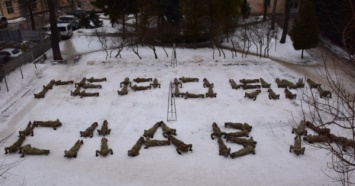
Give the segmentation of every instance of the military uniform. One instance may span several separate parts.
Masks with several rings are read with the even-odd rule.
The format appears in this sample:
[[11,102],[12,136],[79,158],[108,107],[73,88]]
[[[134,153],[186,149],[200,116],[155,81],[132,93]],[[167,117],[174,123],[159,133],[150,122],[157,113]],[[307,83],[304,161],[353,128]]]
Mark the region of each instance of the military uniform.
[[74,145],[69,151],[65,150],[64,153],[65,154],[64,157],[70,158],[74,157],[75,159],[77,156],[77,152],[78,152],[80,148],[83,143],[83,140],[78,140]]
[[233,159],[237,157],[243,156],[249,154],[255,154],[255,147],[253,146],[248,146],[244,147],[244,148],[230,154],[230,157]]
[[139,152],[141,147],[144,142],[145,141],[143,137],[140,137],[136,143],[132,148],[132,149],[128,151],[128,156],[134,156],[132,157],[139,155]]
[[22,153],[21,157],[23,157],[26,155],[24,154],[33,155],[48,155],[50,151],[45,149],[40,149],[33,147],[32,148],[30,144],[26,144],[28,145],[23,146],[20,151],[21,151],[21,155]]
[[100,151],[98,150],[96,151],[96,155],[97,157],[99,153],[100,154],[103,156],[107,156],[109,153],[113,154],[113,150],[109,148],[107,142],[108,140],[106,138],[102,138],[101,143],[101,147]]

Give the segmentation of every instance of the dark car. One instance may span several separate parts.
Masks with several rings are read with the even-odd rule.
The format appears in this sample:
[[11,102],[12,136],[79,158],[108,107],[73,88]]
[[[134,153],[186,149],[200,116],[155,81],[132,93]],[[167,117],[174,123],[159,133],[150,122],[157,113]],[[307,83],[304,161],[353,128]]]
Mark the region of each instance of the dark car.
[[79,18],[78,20],[75,16],[69,15],[62,15],[64,16],[59,16],[57,23],[71,23],[73,31],[74,30],[76,30],[82,27],[80,25],[79,22]]
[[4,54],[0,54],[0,66],[5,64],[6,63],[11,59],[10,56],[11,55]]
[[83,11],[77,10],[75,11],[67,11],[66,14],[68,15],[72,15],[79,19],[84,16],[85,17],[87,17],[87,13]]

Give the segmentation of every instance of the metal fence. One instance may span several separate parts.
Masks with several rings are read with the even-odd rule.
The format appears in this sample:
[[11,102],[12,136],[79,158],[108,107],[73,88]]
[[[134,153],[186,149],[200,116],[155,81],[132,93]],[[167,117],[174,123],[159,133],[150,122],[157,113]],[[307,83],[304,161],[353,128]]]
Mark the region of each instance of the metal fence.
[[37,42],[42,40],[43,38],[43,36],[42,31],[38,30],[2,30],[4,31],[0,31],[0,41],[12,41],[21,42],[25,40],[30,41],[35,41]]
[[11,60],[4,65],[5,66],[0,67],[0,83],[2,80],[5,76],[6,75],[10,73],[19,67],[25,64],[33,62],[34,60],[38,58],[51,48],[51,39],[49,38],[43,40],[41,40],[43,41],[34,47],[28,50],[19,56],[14,59]]

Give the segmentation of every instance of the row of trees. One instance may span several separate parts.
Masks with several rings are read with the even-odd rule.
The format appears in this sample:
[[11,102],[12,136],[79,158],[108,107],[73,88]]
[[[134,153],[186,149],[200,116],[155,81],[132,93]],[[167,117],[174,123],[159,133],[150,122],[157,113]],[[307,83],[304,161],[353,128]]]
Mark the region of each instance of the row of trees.
[[[126,26],[124,20],[129,15],[134,15],[136,22],[135,28],[142,42],[148,42],[153,39],[157,39],[166,42],[183,42],[194,43],[212,40],[217,41],[224,36],[228,36],[237,28],[240,11],[241,0],[206,0],[128,0],[123,0],[119,1],[111,0],[96,0],[91,3],[98,8],[103,10],[104,13],[110,17],[111,23],[114,23],[120,20],[122,21],[123,31],[123,35],[125,35]],[[149,33],[154,33],[153,35]]]

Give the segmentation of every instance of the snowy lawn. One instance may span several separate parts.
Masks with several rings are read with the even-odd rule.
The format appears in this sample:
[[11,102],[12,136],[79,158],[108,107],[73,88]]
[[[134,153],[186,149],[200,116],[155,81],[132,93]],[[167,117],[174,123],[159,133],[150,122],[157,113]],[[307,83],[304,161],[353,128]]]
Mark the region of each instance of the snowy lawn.
[[[37,70],[32,63],[22,67],[24,80],[18,70],[6,77],[10,91],[6,92],[5,83],[1,81],[0,101],[1,115],[0,138],[8,138],[3,144],[3,148],[12,145],[18,138],[18,131],[24,129],[30,121],[60,120],[63,125],[57,129],[38,127],[34,129],[34,136],[28,136],[23,144],[30,144],[35,147],[51,150],[48,156],[27,156],[21,159],[18,153],[1,155],[2,164],[19,163],[3,175],[3,185],[277,185],[281,186],[288,185],[335,185],[325,173],[335,176],[327,167],[330,157],[327,151],[316,149],[303,142],[306,149],[305,154],[299,156],[289,152],[290,145],[294,145],[294,136],[291,132],[294,119],[297,124],[301,119],[301,89],[291,91],[298,94],[296,100],[285,99],[284,90],[276,87],[275,78],[287,79],[294,82],[304,76],[268,59],[252,57],[244,58],[233,58],[228,54],[226,59],[220,58],[212,59],[212,49],[177,49],[178,67],[170,67],[171,49],[167,49],[170,56],[168,58],[160,47],[158,53],[159,59],[155,60],[152,50],[148,48],[140,48],[141,60],[129,49],[122,50],[122,58],[105,60],[105,51],[91,52],[101,49],[96,39],[75,36],[71,39],[61,42],[63,52],[68,44],[74,47],[76,52],[84,54],[78,64],[50,65],[51,51],[47,53],[49,58],[45,64],[37,64]],[[217,123],[223,132],[237,132],[224,126],[224,122],[246,122],[254,127],[250,134],[257,142],[255,155],[248,155],[234,159],[219,156],[217,140],[210,139],[213,121]],[[193,146],[193,151],[179,155],[173,145],[146,149],[142,148],[139,155],[135,157],[128,157],[127,153],[146,130],[159,121],[164,121],[168,126],[177,130],[177,138]],[[200,82],[184,83],[179,92],[207,93],[207,88],[203,88],[202,79],[207,78],[213,85],[218,98],[190,99],[176,98],[177,121],[167,121],[169,82],[182,76],[199,78]],[[35,99],[33,94],[42,91],[42,86],[49,83],[51,79],[80,81],[84,77],[107,78],[106,82],[94,83],[102,85],[102,89],[87,89],[86,92],[99,92],[100,96],[83,98],[70,96],[70,91],[74,91],[74,85],[55,86],[47,92],[44,99]],[[244,93],[254,90],[233,90],[227,80],[234,79],[237,83],[244,78],[262,78],[271,84],[273,90],[280,95],[280,100],[269,100],[267,89],[262,89],[256,101],[244,97]],[[113,149],[114,155],[95,157],[95,151],[100,149],[101,138],[95,130],[93,138],[80,137],[79,131],[83,131],[93,123],[98,121],[100,129],[104,120],[108,121],[111,134],[107,136],[109,147]],[[132,80],[138,77],[146,77],[157,78],[162,88],[133,92],[130,88],[128,95],[120,96],[116,93],[120,89],[120,83],[126,76]],[[64,150],[70,149],[79,138],[84,141],[76,159],[64,158]],[[244,148],[240,145],[224,142],[233,152]],[[164,139],[160,127],[153,139]],[[282,50],[290,49],[289,45]]]

